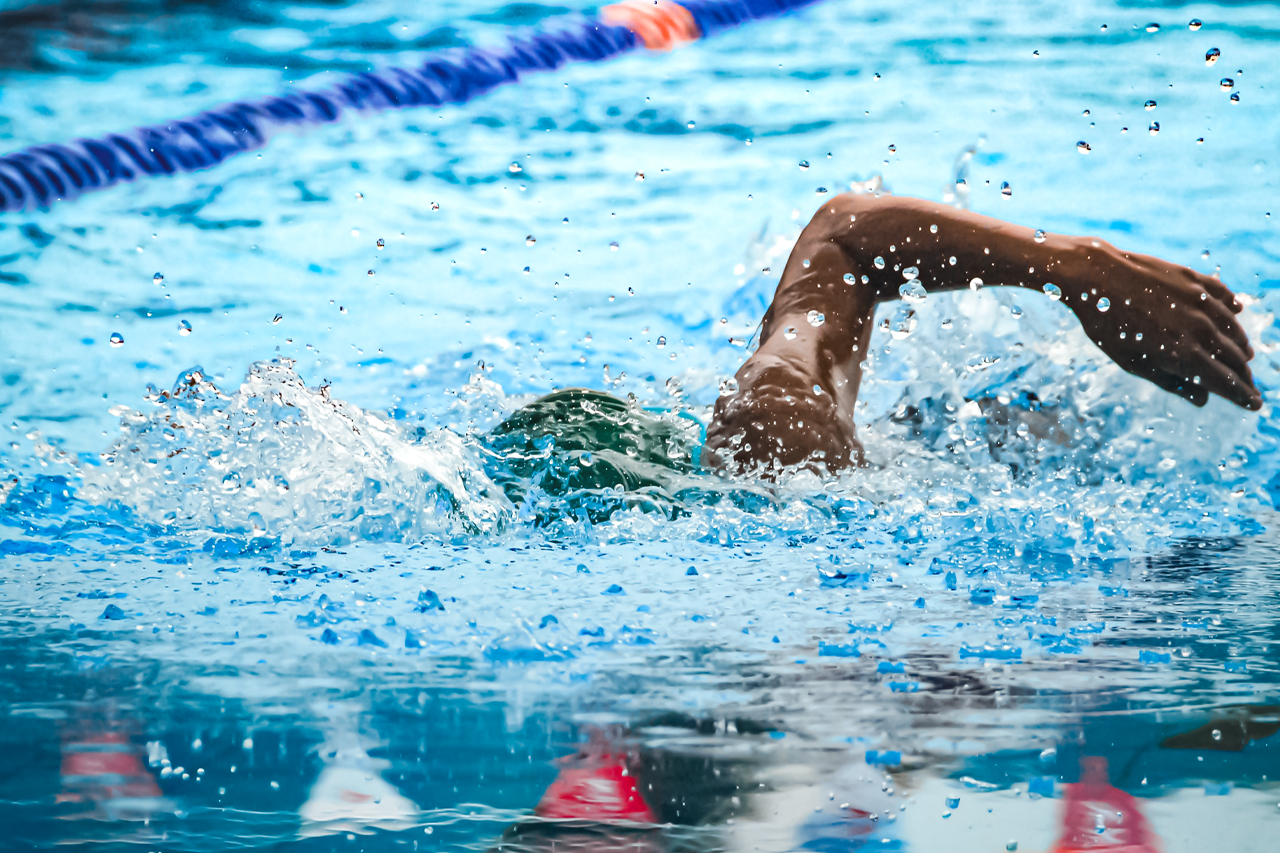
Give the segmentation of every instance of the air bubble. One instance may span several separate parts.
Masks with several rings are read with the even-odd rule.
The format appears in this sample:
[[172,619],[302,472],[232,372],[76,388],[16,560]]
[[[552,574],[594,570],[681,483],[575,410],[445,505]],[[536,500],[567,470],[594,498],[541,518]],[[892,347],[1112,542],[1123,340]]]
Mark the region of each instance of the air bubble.
[[821,312],[814,310],[809,310],[806,315],[806,319],[809,324],[814,327],[819,327],[825,323],[825,315]]
[[1053,301],[1060,301],[1062,298],[1062,290],[1056,285],[1052,283],[1046,283],[1042,288],[1044,293]]
[[1109,298],[1103,297],[1097,300],[1096,307],[1099,312],[1105,312],[1109,310],[1110,306]]
[[109,340],[111,347],[116,348],[123,346],[124,342],[124,337],[118,333],[112,333]]
[[1220,57],[1221,51],[1215,47],[1208,50],[1205,55],[1205,62],[1206,66],[1211,66],[1217,62]]

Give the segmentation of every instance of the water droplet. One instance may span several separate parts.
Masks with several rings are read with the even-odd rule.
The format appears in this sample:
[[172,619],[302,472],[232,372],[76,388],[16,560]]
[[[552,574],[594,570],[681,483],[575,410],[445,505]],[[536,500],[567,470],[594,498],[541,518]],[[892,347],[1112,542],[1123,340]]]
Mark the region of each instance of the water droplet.
[[1043,287],[1043,291],[1052,301],[1060,301],[1062,297],[1062,291],[1057,285],[1050,283],[1046,283]]
[[1144,104],[1144,108],[1148,111],[1153,110],[1157,106],[1157,102],[1154,100],[1147,100]]
[[1233,78],[1223,78],[1220,82],[1220,87],[1222,91],[1227,91],[1231,90],[1235,86]]
[[786,340],[794,340],[797,336],[797,330],[793,327],[788,327],[784,330],[783,335]]
[[1091,152],[1091,146],[1087,142],[1083,141],[1077,141],[1077,150],[1081,155],[1087,154]]
[[1047,237],[1046,233],[1042,230],[1036,229],[1033,236],[1035,243],[1042,243],[1046,241]]
[[118,333],[112,333],[110,337],[110,345],[114,348],[118,348],[124,345],[124,337]]
[[1042,763],[1051,763],[1055,761],[1057,757],[1057,751],[1055,747],[1049,747],[1041,751],[1039,758]]
[[192,326],[186,319],[179,321],[178,330],[181,336],[187,336],[191,334],[192,330]]
[[808,269],[811,265],[810,259],[802,259],[802,268]]
[[739,383],[736,378],[730,377],[721,382],[719,388],[720,396],[732,396],[739,391]]
[[645,181],[645,174],[641,171],[636,171],[634,177],[635,181],[640,182]]
[[928,295],[926,289],[918,280],[912,279],[902,285],[899,289],[899,294],[900,298],[907,302],[917,304],[924,302]]
[[1136,333],[1135,338],[1136,341],[1141,341],[1143,338],[1143,333],[1139,332],[1140,333]]
[[526,238],[526,246],[532,246],[536,244],[536,238],[532,235],[528,235]]
[[1232,104],[1238,104],[1240,101],[1240,97],[1239,93],[1232,93],[1229,100]]
[[1149,33],[1157,33],[1160,29],[1160,25],[1155,22],[1150,22],[1145,27],[1145,31]]
[[931,234],[935,234],[938,233],[938,228],[937,224],[931,224],[929,229]]
[[692,130],[696,128],[696,122],[691,120],[692,121],[688,121],[686,125],[687,129]]
[[919,275],[918,267],[910,266],[902,270],[903,277],[909,281],[917,279]]
[[434,833],[434,829],[432,826],[428,826],[424,828],[424,833],[429,835]]
[[825,315],[821,312],[814,310],[809,310],[806,315],[806,319],[809,324],[814,327],[819,327],[825,323]]
[[843,280],[847,285],[851,285],[855,283],[855,276],[851,273],[845,273],[843,276]]
[[158,285],[156,286],[162,285],[165,279],[164,275],[160,272],[156,272],[153,276],[153,284]]
[[1212,729],[1211,734],[1212,738],[1216,741],[1220,741],[1222,737],[1221,731],[1217,729]]
[[1020,319],[1023,315],[1023,309],[1017,305],[1013,305],[1010,309],[1011,315],[1015,320]]
[[1088,117],[1091,115],[1091,111],[1088,109],[1084,109],[1082,112],[1082,117]]
[[798,165],[799,169],[802,171],[807,171],[810,167],[810,163],[806,160],[801,160]]
[[874,266],[878,269],[885,269],[885,259],[881,256],[876,256],[873,261]]
[[959,807],[960,801],[960,797],[948,797],[945,801],[946,808],[954,810]]
[[984,285],[983,280],[979,277],[973,277],[969,283],[970,289],[975,292],[981,289]]
[[1101,312],[1105,312],[1109,310],[1110,306],[1110,302],[1107,297],[1098,298],[1096,305],[1097,310]]
[[273,316],[272,323],[273,325],[278,324],[282,321],[283,315],[278,313]]
[[508,166],[508,171],[513,174],[522,172],[523,170],[518,162],[513,162]]
[[440,207],[439,203],[432,201],[430,207],[431,211],[439,211]]
[[896,153],[896,145],[892,144],[890,144],[887,149],[890,154],[892,154]]
[[1149,131],[1152,136],[1154,136],[1158,134],[1160,130],[1160,126],[1158,122],[1152,122],[1149,127]]
[[367,276],[372,277],[376,275],[375,270],[371,269],[370,268],[367,272]]
[[665,336],[659,336],[656,342],[657,348],[665,348],[667,342]]
[[869,276],[865,275],[865,274],[861,276],[861,284],[869,284],[870,282]]
[[1007,199],[1011,197],[1012,191],[1010,184],[1007,182],[1002,182],[1000,189],[1002,196]]
[[1206,66],[1211,66],[1217,62],[1220,57],[1221,51],[1215,47],[1208,50],[1205,55],[1205,62]]
[[942,329],[947,330],[951,329],[953,326],[953,320],[950,318],[945,318],[940,324]]
[[949,265],[954,266],[957,264],[957,260],[956,256],[950,256],[948,260]]
[[1203,22],[1198,19],[1193,19],[1189,22],[1188,26],[1191,31],[1197,31],[1203,26]]
[[379,238],[376,242],[376,249],[380,250],[384,249],[386,244],[384,238]]
[[1199,376],[1193,376],[1192,380],[1194,384],[1199,385],[1201,384],[1201,377]]

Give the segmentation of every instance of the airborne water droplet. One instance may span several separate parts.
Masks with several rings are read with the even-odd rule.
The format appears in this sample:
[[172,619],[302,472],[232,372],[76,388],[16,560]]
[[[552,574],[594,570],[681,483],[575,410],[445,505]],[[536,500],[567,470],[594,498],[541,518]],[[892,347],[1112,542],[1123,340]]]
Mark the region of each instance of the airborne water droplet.
[[508,171],[513,174],[522,172],[523,170],[518,162],[513,162],[508,166]]
[[526,246],[532,246],[536,244],[536,238],[532,235],[528,235],[526,238]]
[[1154,136],[1158,134],[1160,130],[1159,122],[1152,122],[1149,127],[1149,131],[1152,136]]
[[845,273],[843,276],[843,280],[847,285],[851,285],[855,283],[855,276],[851,273]]
[[656,342],[657,348],[665,348],[667,342],[665,336],[659,336]]
[[609,247],[611,251],[618,251],[619,247],[619,243],[615,241],[609,243]]
[[1097,300],[1096,305],[1097,310],[1101,312],[1105,312],[1109,310],[1110,306],[1110,302],[1107,297],[1103,297]]
[[873,261],[874,266],[878,269],[885,269],[885,259],[881,256],[876,256]]
[[110,337],[110,345],[114,348],[118,348],[124,345],[124,337],[118,333],[112,333]]
[[900,298],[907,302],[918,304],[924,302],[928,295],[926,289],[918,280],[912,279],[902,285],[899,289],[899,294]]
[[1057,285],[1050,283],[1046,283],[1043,287],[1044,292],[1052,301],[1059,301],[1062,297],[1062,291]]
[[1160,29],[1160,25],[1155,22],[1150,22],[1145,27],[1145,31],[1149,33],[1157,33]]
[[1217,729],[1213,729],[1211,733],[1212,737],[1215,741],[1220,741],[1222,737],[1221,731]]
[[806,315],[806,319],[809,324],[814,327],[819,327],[825,323],[825,315],[821,312],[814,310],[809,310]]
[[384,238],[379,238],[376,243],[376,249],[380,250],[384,249],[386,244]]
[[934,234],[938,233],[938,228],[937,224],[930,224],[930,234]]
[[810,167],[810,163],[806,160],[801,160],[798,165],[799,169],[802,171],[807,171]]
[[1023,315],[1023,309],[1017,305],[1013,305],[1010,309],[1011,315],[1015,320],[1020,319]]
[[1041,243],[1045,242],[1047,238],[1046,233],[1042,230],[1036,229],[1034,233],[1034,239],[1036,243]]
[[153,284],[158,285],[156,286],[162,285],[165,279],[164,275],[158,272],[153,275]]
[[1087,154],[1091,152],[1091,146],[1087,142],[1083,141],[1077,141],[1077,149],[1080,154]]
[[1205,55],[1205,62],[1206,66],[1211,66],[1217,62],[1220,57],[1221,51],[1215,47],[1208,50]]
[[1144,108],[1148,111],[1153,110],[1157,106],[1157,102],[1154,100],[1147,100],[1144,105]]
[[1198,19],[1194,19],[1189,22],[1188,26],[1190,30],[1194,31],[1198,31],[1203,25],[1202,21]]
[[784,330],[783,335],[786,340],[794,340],[797,336],[798,333],[794,327],[788,327]]
[[902,274],[905,279],[909,281],[917,279],[919,274],[918,268],[914,266],[909,266],[902,270]]
[[186,319],[179,321],[178,328],[180,335],[187,336],[191,334],[192,330],[192,326]]
[[1220,82],[1220,87],[1222,91],[1227,91],[1231,90],[1234,86],[1234,80],[1231,78],[1223,78]]
[[272,323],[273,325],[278,324],[282,321],[283,315],[278,313],[273,316]]
[[970,289],[975,292],[981,289],[985,285],[982,279],[978,277],[973,277],[969,283]]
[[1000,190],[1003,197],[1007,199],[1011,197],[1012,193],[1011,185],[1007,182],[1002,182]]

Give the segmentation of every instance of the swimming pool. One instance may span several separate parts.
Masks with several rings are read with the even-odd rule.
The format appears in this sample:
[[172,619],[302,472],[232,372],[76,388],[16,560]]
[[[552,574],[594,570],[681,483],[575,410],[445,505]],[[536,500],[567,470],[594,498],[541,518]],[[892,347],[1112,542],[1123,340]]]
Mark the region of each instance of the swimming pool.
[[[1276,427],[1276,86],[1271,67],[1280,15],[1268,5],[977,4],[962,9],[834,0],[675,50],[561,67],[456,107],[371,113],[280,137],[213,170],[137,182],[0,220],[3,452],[0,806],[13,850],[73,843],[110,849],[389,848],[916,849],[1051,849],[1084,758],[1106,759],[1117,822],[1102,814],[1101,841],[1146,822],[1166,849],[1270,850],[1277,830]],[[695,475],[661,500],[614,494],[508,500],[478,438],[521,404],[555,387],[592,386],[701,423],[745,352],[798,230],[825,197],[877,178],[896,193],[941,198],[1045,230],[1090,234],[1209,271],[1246,294],[1263,412],[1191,407],[1121,373],[1090,345],[1060,304],[998,288],[882,308],[858,424],[874,468],[774,489]],[[0,121],[3,151],[154,123],[359,70],[417,63],[425,50],[496,43],[515,27],[555,28],[579,8],[453,2],[271,5],[123,3],[91,16],[6,5]],[[1036,442],[1018,430],[1047,410],[1062,429],[1062,442]],[[595,790],[596,822],[566,819]]]

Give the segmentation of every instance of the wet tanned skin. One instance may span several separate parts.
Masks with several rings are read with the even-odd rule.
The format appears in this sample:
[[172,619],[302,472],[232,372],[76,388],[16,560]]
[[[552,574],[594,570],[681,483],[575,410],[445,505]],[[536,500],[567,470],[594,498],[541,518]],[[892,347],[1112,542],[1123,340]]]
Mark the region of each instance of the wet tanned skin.
[[[763,319],[758,350],[738,370],[739,393],[717,400],[702,464],[744,473],[797,464],[824,465],[830,471],[862,463],[862,449],[855,435],[853,412],[877,303],[896,298],[905,278],[893,266],[919,268],[919,281],[929,293],[966,288],[975,276],[988,285],[1022,286],[1040,292],[1048,282],[1061,288],[1063,303],[1075,312],[1087,335],[1122,368],[1202,407],[1211,392],[1249,410],[1262,407],[1247,363],[1255,354],[1235,315],[1243,308],[1220,280],[1155,257],[1125,252],[1099,239],[1050,234],[1038,242],[1032,229],[928,201],[904,197],[845,194],[824,203],[802,233],[789,258],[773,302]],[[825,314],[825,322],[816,328],[806,320],[810,310]],[[1109,311],[1096,308],[1101,298],[1110,300]],[[877,255],[885,259],[884,270],[874,266]],[[797,334],[789,341],[783,331],[790,328]]]

